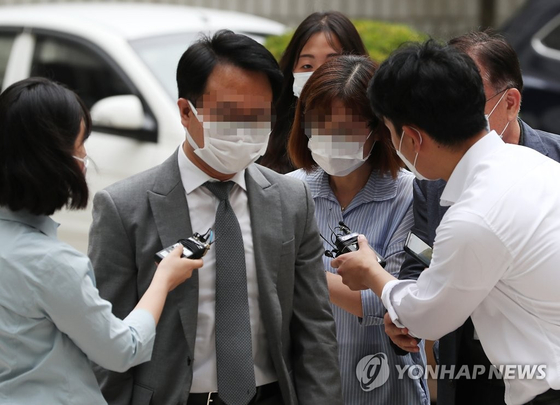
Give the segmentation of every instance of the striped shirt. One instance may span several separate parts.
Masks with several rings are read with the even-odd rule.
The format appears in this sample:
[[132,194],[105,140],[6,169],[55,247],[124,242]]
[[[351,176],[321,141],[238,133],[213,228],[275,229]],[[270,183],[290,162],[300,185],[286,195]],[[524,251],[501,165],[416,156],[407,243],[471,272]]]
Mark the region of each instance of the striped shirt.
[[[430,405],[429,394],[425,378],[411,379],[405,370],[418,365],[425,367],[426,359],[423,344],[419,353],[410,353],[404,356],[396,355],[384,330],[383,318],[386,311],[380,299],[370,290],[361,291],[363,314],[362,320],[337,306],[331,304],[336,324],[343,391],[346,405],[376,404],[391,405]],[[404,258],[403,246],[407,234],[413,224],[412,201],[412,183],[414,176],[407,171],[401,170],[397,179],[373,171],[367,183],[343,211],[329,184],[329,176],[320,168],[308,174],[301,170],[288,174],[308,183],[316,208],[315,215],[321,234],[329,240],[333,230],[341,220],[354,232],[364,234],[373,248],[388,261],[384,268],[396,278]],[[330,265],[331,259],[325,256],[324,261],[325,271],[336,272]],[[325,249],[333,249],[325,241]]]

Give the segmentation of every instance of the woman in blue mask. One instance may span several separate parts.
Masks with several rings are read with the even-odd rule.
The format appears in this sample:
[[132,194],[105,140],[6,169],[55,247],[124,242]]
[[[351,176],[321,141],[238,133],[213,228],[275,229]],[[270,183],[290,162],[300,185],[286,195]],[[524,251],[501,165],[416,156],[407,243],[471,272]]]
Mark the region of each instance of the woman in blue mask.
[[[391,144],[386,126],[373,115],[366,94],[367,86],[375,71],[375,64],[368,57],[345,55],[333,58],[318,68],[308,81],[299,98],[288,146],[290,158],[301,169],[289,174],[307,182],[315,202],[315,216],[327,250],[334,249],[327,241],[334,240],[337,233],[342,233],[340,221],[352,231],[366,235],[371,245],[386,261],[385,269],[396,277],[405,255],[403,248],[406,236],[412,225],[412,183],[414,176],[401,168],[402,164]],[[382,302],[370,290],[351,291],[331,267],[329,257],[325,256],[324,262],[333,312],[336,322],[345,403],[349,405],[380,403],[391,405],[430,404],[425,378],[415,379],[403,371],[418,365],[425,366],[426,362],[424,350],[402,356],[396,355],[384,330],[383,319],[385,312]]]
[[[87,257],[59,240],[56,235],[57,224],[49,216],[64,206],[74,209],[84,208],[88,201],[88,189],[85,176],[88,159],[84,144],[91,130],[91,119],[84,104],[77,95],[62,86],[43,78],[30,78],[11,85],[0,96],[0,403],[21,404],[106,404],[90,365],[90,360],[109,370],[123,372],[133,366],[150,360],[155,336],[155,330],[168,293],[191,276],[193,270],[202,266],[202,260],[181,259],[182,249],[176,248],[154,268],[153,279],[134,310],[122,321],[111,313],[111,304],[100,297],[95,285],[92,265]],[[126,277],[115,271],[114,278]]]
[[367,55],[367,51],[360,36],[352,22],[342,13],[335,11],[312,13],[297,27],[279,63],[284,76],[284,80],[280,97],[276,105],[276,114],[277,118],[271,133],[266,154],[260,159],[259,163],[280,173],[287,173],[295,169],[289,158],[287,152],[287,142],[294,118],[294,113],[298,98],[305,84],[314,71],[331,57],[343,54]]

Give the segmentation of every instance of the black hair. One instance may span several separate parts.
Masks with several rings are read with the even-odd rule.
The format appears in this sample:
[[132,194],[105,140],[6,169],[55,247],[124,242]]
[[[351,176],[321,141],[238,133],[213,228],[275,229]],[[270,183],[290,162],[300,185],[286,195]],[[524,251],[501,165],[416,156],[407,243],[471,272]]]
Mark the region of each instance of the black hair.
[[237,34],[227,30],[220,30],[211,37],[205,36],[192,45],[183,53],[178,64],[176,76],[178,88],[178,96],[189,100],[196,106],[197,99],[204,94],[208,79],[217,64],[229,64],[248,71],[265,73],[268,78],[272,89],[274,102],[280,94],[283,79],[279,66],[273,55],[262,45],[245,35]]
[[399,136],[403,125],[415,126],[425,131],[439,144],[449,147],[458,146],[484,129],[486,125],[484,110],[486,100],[481,77],[477,66],[469,56],[449,46],[439,44],[433,40],[429,40],[422,44],[408,44],[398,49],[379,67],[368,88],[368,97],[375,114],[382,118],[387,118],[394,124]]
[[311,37],[318,33],[324,33],[328,41],[334,49],[334,37],[340,42],[341,47],[340,54],[369,55],[357,30],[348,17],[337,11],[328,11],[326,12],[314,12],[304,19],[296,29],[280,60],[280,68],[284,76],[284,81],[281,93],[276,106],[277,120],[270,137],[268,149],[260,163],[278,172],[285,173],[295,169],[289,160],[287,152],[287,143],[294,119],[295,110],[298,99],[293,95],[293,84],[294,80],[293,73],[294,67],[304,46]]
[[85,140],[91,131],[91,120],[86,107],[82,101],[75,93],[61,85],[44,78],[29,78],[10,85],[0,96],[0,205],[7,207],[13,211],[26,210],[36,215],[50,215],[64,206],[75,209],[84,208],[88,200],[88,187],[79,162],[73,157],[76,139],[80,133],[82,122],[85,126]]
[[521,70],[518,58],[515,51],[503,36],[490,29],[483,31],[474,31],[449,40],[448,44],[461,51],[468,54],[479,64],[484,68],[488,76],[487,79],[496,92],[502,91],[510,88],[514,88],[522,92],[523,88],[523,82]]

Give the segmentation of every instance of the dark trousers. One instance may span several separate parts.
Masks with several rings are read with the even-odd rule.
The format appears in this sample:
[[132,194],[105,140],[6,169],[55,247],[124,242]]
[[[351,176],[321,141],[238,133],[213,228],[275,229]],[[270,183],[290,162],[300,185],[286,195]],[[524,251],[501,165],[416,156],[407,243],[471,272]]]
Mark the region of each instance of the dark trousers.
[[490,382],[485,379],[460,379],[456,381],[456,397],[455,405],[496,405],[505,404],[505,386]]
[[[274,382],[263,386],[257,387],[257,392],[253,398],[249,403],[249,405],[284,405],[280,389],[278,383]],[[193,393],[189,395],[187,405],[228,405],[219,398],[219,394],[213,393],[209,402],[208,394]]]
[[455,380],[456,386],[456,400],[455,405],[505,405],[505,386],[503,380],[490,374],[491,364],[485,353],[479,340],[473,339],[474,327],[470,318],[464,323],[464,328],[461,340],[461,350],[458,355],[458,364],[468,367],[471,375],[475,366],[484,366],[486,372],[482,375],[477,375],[476,379],[470,379],[460,378]]
[[529,402],[524,405],[556,405],[560,404],[560,391],[550,389],[544,393],[539,395]]

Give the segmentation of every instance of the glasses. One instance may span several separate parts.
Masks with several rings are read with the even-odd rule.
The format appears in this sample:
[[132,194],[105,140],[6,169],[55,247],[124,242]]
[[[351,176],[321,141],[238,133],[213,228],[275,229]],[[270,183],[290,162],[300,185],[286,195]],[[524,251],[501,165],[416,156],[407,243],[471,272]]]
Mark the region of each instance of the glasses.
[[502,90],[497,92],[493,95],[487,99],[486,98],[486,102],[488,102],[500,94],[510,89],[508,86],[507,88],[506,88]]
[[75,156],[73,156],[73,158],[83,163],[85,168],[87,169],[90,160],[88,156],[86,155],[82,158]]

